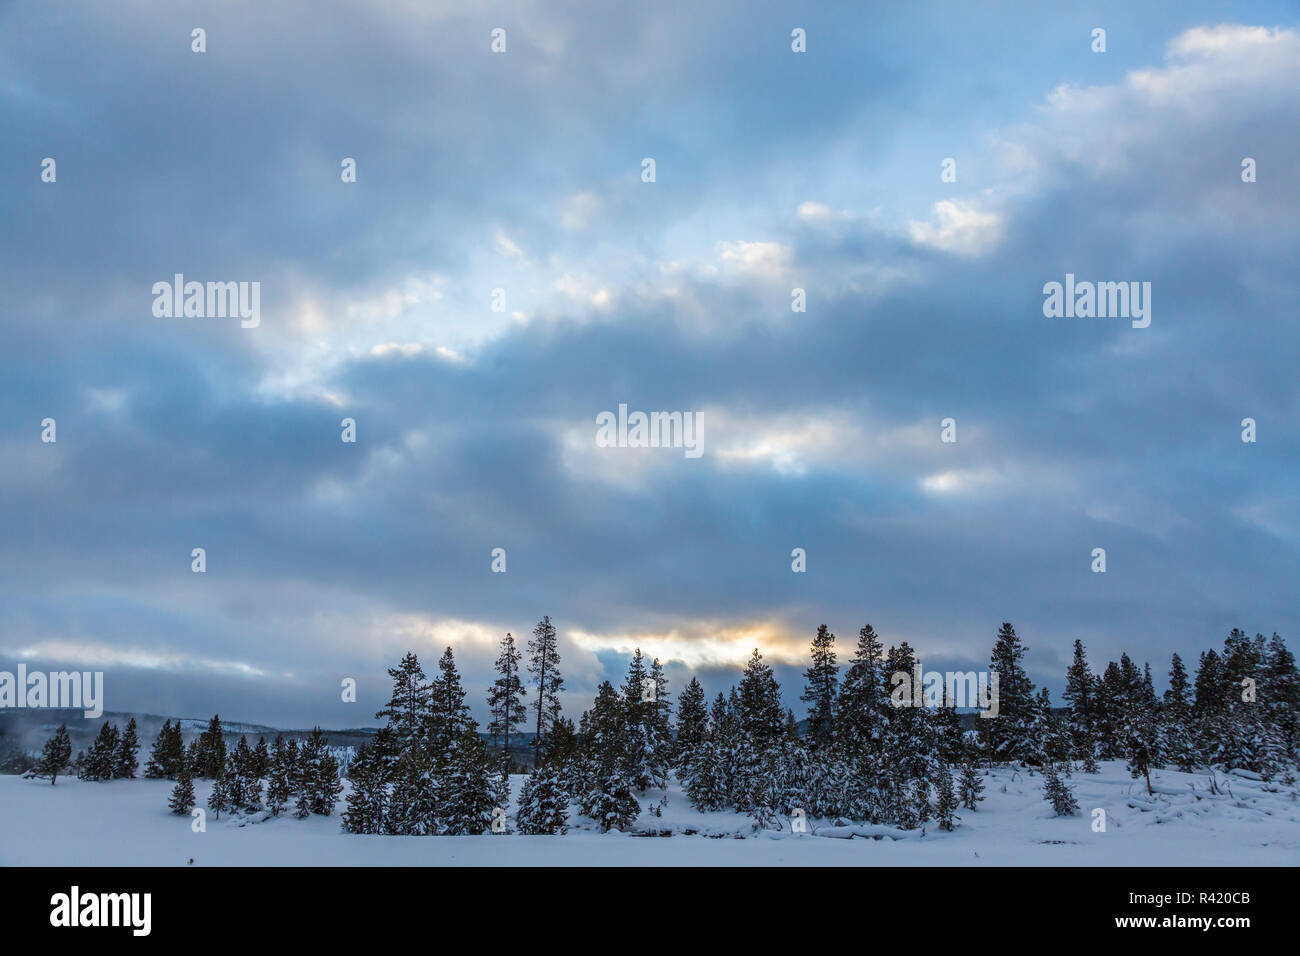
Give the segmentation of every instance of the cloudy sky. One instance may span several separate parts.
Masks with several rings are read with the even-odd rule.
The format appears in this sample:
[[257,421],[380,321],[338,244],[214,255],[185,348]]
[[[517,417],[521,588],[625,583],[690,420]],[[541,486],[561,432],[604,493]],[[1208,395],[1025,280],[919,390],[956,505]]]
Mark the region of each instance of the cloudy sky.
[[[1099,662],[1125,651],[1164,672],[1171,650],[1193,657],[1231,629],[1300,634],[1300,332],[1300,13],[1294,3],[945,4],[309,2],[0,4],[0,669],[82,667],[106,672],[106,707],[298,725],[365,726],[388,692],[384,669],[410,648],[429,662],[453,644],[479,713],[498,639],[550,615],[560,631],[568,711],[576,716],[603,677],[619,678],[634,645],[666,661],[676,690],[692,670],[717,691],[757,645],[777,667],[793,707],[806,641],[824,621],[849,649],[862,623],[917,647],[933,669],[984,667],[999,622],[1013,621],[1029,648],[1030,675],[1058,692],[1074,638]],[[1151,323],[1043,316],[1043,285],[1065,277],[1152,283]],[[261,322],[154,316],[152,286],[178,272],[193,280],[261,282]],[[596,415],[619,407],[699,413],[705,451],[596,447]],[[343,705],[338,682],[356,677],[361,701]],[[356,419],[357,443],[340,441],[342,418]],[[791,572],[794,547],[807,549],[807,573]],[[206,549],[207,572],[190,571],[194,547]],[[940,441],[940,420],[952,417],[958,441]],[[1106,548],[1107,573],[1091,572],[1095,547]],[[206,29],[206,53],[191,52],[193,28]],[[1241,441],[1244,417],[1257,420],[1257,442]],[[507,550],[507,573],[490,571],[496,547]],[[357,182],[342,182],[342,159],[356,159]],[[792,29],[806,30],[807,53],[792,52]],[[56,419],[57,442],[41,442],[44,418]],[[1242,182],[1243,158],[1256,160],[1257,182]]]

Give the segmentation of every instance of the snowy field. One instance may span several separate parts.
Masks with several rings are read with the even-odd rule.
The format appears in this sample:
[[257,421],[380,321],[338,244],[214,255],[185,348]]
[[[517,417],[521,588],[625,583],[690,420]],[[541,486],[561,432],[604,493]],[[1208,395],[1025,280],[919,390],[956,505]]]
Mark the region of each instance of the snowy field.
[[[206,833],[193,833],[190,818],[173,816],[165,809],[172,782],[140,779],[94,783],[63,777],[54,788],[47,782],[0,775],[0,865],[18,865],[290,865],[971,865],[1098,866],[1121,865],[1237,865],[1292,866],[1300,863],[1300,788],[1218,774],[1223,794],[1210,794],[1207,776],[1154,771],[1155,797],[1147,797],[1142,783],[1131,779],[1121,762],[1107,762],[1099,775],[1074,774],[1069,780],[1082,810],[1078,816],[1058,819],[1041,796],[1041,776],[1023,771],[992,770],[986,778],[985,800],[977,811],[961,810],[960,826],[949,834],[934,828],[877,839],[813,820],[805,834],[755,833],[751,820],[737,813],[696,813],[674,786],[660,818],[643,811],[637,831],[670,831],[670,837],[598,832],[587,819],[572,814],[569,834],[558,836],[389,837],[344,834],[339,817],[208,819]],[[1106,810],[1106,832],[1093,832],[1092,809]],[[202,806],[210,783],[196,780],[196,794]],[[663,795],[653,791],[640,801],[647,808]],[[524,778],[512,778],[516,796]]]

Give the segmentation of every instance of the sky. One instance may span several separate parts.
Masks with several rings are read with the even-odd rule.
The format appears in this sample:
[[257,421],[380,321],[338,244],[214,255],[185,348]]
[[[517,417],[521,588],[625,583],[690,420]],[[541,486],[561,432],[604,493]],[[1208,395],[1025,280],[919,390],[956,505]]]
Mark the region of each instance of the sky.
[[[1230,631],[1300,634],[1300,333],[1300,8],[1294,2],[1042,3],[450,3],[433,0],[21,4],[0,0],[0,668],[103,670],[106,709],[324,727],[368,726],[390,690],[385,669],[413,649],[428,669],[452,645],[480,721],[498,642],[550,615],[560,634],[565,712],[576,719],[603,678],[620,683],[633,647],[665,662],[674,694],[695,673],[711,695],[731,684],[755,646],[774,667],[795,712],[809,638],[825,622],[845,659],[868,621],[888,644],[908,640],[929,669],[983,669],[1000,622],[1012,621],[1028,649],[1028,673],[1058,698],[1075,639],[1097,666],[1125,651],[1163,676],[1173,651],[1192,661]],[[1077,280],[1150,283],[1150,322],[1044,315],[1045,283]],[[260,319],[156,316],[153,285],[185,279],[260,283]],[[697,415],[703,450],[599,446],[596,416],[620,407]]]

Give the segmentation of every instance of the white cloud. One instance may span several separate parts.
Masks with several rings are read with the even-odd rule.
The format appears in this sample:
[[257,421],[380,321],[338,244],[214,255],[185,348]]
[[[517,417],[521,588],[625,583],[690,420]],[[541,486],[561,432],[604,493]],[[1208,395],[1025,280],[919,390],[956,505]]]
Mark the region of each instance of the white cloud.
[[977,257],[992,251],[1001,239],[1003,228],[1003,218],[999,213],[982,210],[973,203],[954,200],[942,200],[934,203],[932,219],[928,222],[912,221],[908,223],[908,233],[914,243],[965,256]]

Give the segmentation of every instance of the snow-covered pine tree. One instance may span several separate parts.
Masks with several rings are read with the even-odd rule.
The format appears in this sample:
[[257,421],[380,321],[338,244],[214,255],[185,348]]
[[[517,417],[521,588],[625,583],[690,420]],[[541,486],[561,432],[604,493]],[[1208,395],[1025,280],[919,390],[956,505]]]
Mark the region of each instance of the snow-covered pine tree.
[[427,731],[427,741],[436,762],[450,749],[471,722],[470,711],[465,701],[466,695],[456,665],[452,648],[448,645],[439,661],[439,674],[432,682],[430,693],[429,725]]
[[[888,718],[883,728],[883,750],[892,767],[898,769],[909,780],[925,777],[930,770],[937,765],[936,742],[931,721],[931,710],[923,706],[924,701],[913,701],[910,693],[905,700],[901,693],[894,693]],[[896,681],[906,681],[897,685],[899,689],[911,687],[917,662],[911,646],[905,640],[897,647],[891,647],[886,658],[885,674],[892,687]]]
[[960,762],[964,757],[966,748],[964,732],[961,727],[954,702],[950,697],[946,682],[942,692],[942,706],[931,716],[938,760],[941,766],[951,766]]
[[230,808],[228,784],[223,773],[217,774],[214,778],[207,802],[207,807],[214,815],[215,819],[219,820],[221,812]]
[[501,643],[499,655],[495,663],[497,676],[489,692],[488,702],[491,715],[488,731],[509,768],[509,740],[526,717],[525,689],[520,676],[520,665],[522,657],[511,634],[507,633]]
[[349,764],[347,773],[352,785],[346,800],[346,808],[343,814],[343,829],[347,832],[359,834],[383,834],[387,799],[384,762],[375,745],[371,742],[359,746]]
[[401,752],[392,770],[393,784],[389,799],[385,821],[385,832],[400,835],[435,835],[441,831],[438,817],[440,784],[435,774],[432,762],[426,750],[421,747],[412,747]]
[[1032,759],[1037,753],[1037,743],[1029,735],[1029,722],[1034,706],[1034,688],[1025,671],[1022,663],[1026,650],[1010,622],[1004,622],[1000,628],[990,660],[990,671],[999,674],[999,714],[997,718],[978,721],[985,751],[991,761],[1008,762]]
[[968,761],[962,765],[959,794],[962,806],[973,811],[977,809],[976,803],[984,801],[983,793],[984,785],[976,768],[972,762]]
[[296,743],[292,742],[292,754],[282,735],[277,735],[271,749],[266,797],[267,808],[274,816],[278,816],[286,807],[294,794],[293,782],[296,775]]
[[705,739],[708,723],[708,714],[703,687],[694,675],[681,694],[678,704],[674,754],[679,778],[684,780],[696,751]]
[[521,834],[538,835],[562,834],[567,832],[568,812],[568,798],[558,769],[548,761],[538,767],[525,779],[520,796],[516,820],[517,829]]
[[258,742],[253,751],[253,758],[251,770],[252,775],[259,780],[266,779],[270,769],[270,757],[266,741],[264,737],[259,736]]
[[836,662],[835,636],[825,624],[819,626],[810,646],[811,662],[804,675],[807,683],[799,699],[809,705],[807,732],[811,746],[816,749],[830,747],[833,741],[835,730],[835,710],[839,679],[839,668]]
[[1083,762],[1086,772],[1097,773],[1096,755],[1097,747],[1096,677],[1091,673],[1087,660],[1085,647],[1081,640],[1075,639],[1073,660],[1067,671],[1066,688],[1062,698],[1069,704],[1068,732],[1071,744],[1071,759]]
[[529,662],[528,670],[533,676],[536,688],[536,696],[532,706],[536,709],[535,752],[535,762],[540,762],[545,750],[547,737],[551,728],[558,719],[561,711],[559,693],[563,685],[563,679],[558,668],[559,661],[557,632],[547,615],[533,629],[533,635],[528,644]]
[[153,745],[150,758],[146,765],[144,776],[151,779],[173,779],[177,777],[181,763],[186,755],[178,721],[174,726],[168,718],[160,730]]
[[668,682],[661,662],[655,657],[651,662],[648,677],[654,690],[653,698],[646,715],[650,757],[648,769],[653,785],[666,790],[672,765],[673,743],[671,726],[672,714],[671,694],[668,689]]
[[718,746],[711,737],[696,746],[691,765],[691,773],[685,785],[686,794],[691,804],[695,809],[703,811],[714,811],[724,809],[728,803],[728,795],[720,760]]
[[1120,689],[1110,702],[1117,708],[1120,744],[1132,777],[1143,777],[1149,795],[1152,791],[1149,771],[1156,761],[1156,747],[1158,728],[1158,714],[1153,710],[1154,692],[1149,693],[1142,674],[1124,652],[1119,663]]
[[1278,634],[1274,633],[1268,643],[1260,698],[1275,729],[1285,755],[1293,764],[1300,756],[1300,670],[1297,666],[1296,659]]
[[935,808],[935,816],[941,829],[949,831],[954,829],[956,818],[955,814],[960,805],[956,794],[951,772],[946,766],[938,771],[937,796]]
[[224,773],[227,755],[222,727],[219,715],[215,715],[210,719],[207,729],[198,737],[196,759],[191,766],[193,774],[198,777],[216,778]]
[[785,714],[781,704],[780,689],[771,668],[763,662],[761,653],[756,647],[746,666],[738,690],[739,708],[737,715],[740,733],[756,750],[761,751],[784,736]]
[[177,781],[170,795],[168,806],[172,813],[179,815],[189,815],[195,806],[195,793],[188,766],[182,757],[181,764],[177,771]]
[[52,785],[56,785],[57,777],[68,768],[72,753],[70,737],[65,724],[61,724],[52,737],[46,741],[36,765],[31,772],[32,776],[43,778],[48,777]]
[[1044,781],[1043,793],[1044,799],[1051,803],[1056,816],[1071,816],[1077,814],[1079,807],[1077,801],[1069,787],[1062,781],[1055,765],[1048,763],[1044,768]]
[[622,709],[621,734],[625,748],[629,782],[635,790],[644,792],[653,784],[652,769],[653,757],[650,738],[649,721],[652,686],[648,686],[648,678],[640,648],[635,648],[622,691]]
[[1182,772],[1193,772],[1198,763],[1195,745],[1194,727],[1191,710],[1190,687],[1187,672],[1179,654],[1173,653],[1171,660],[1169,686],[1164,693],[1164,704],[1161,710],[1159,730],[1160,738],[1160,748],[1168,762]]
[[387,717],[389,730],[394,739],[398,752],[423,743],[429,723],[431,707],[431,689],[416,655],[408,651],[396,668],[389,668],[388,673],[393,681],[393,690],[387,705],[375,714],[376,718]]
[[225,788],[226,798],[226,808],[233,813],[242,812],[246,799],[246,782],[239,761],[237,750],[232,750],[227,757],[226,769],[222,776]]
[[98,735],[86,753],[78,769],[78,778],[88,781],[105,781],[113,778],[116,765],[117,754],[119,743],[119,735],[116,726],[106,721],[100,728]]
[[132,715],[128,720],[125,728],[119,740],[114,759],[113,777],[119,779],[133,779],[138,769],[138,755],[139,745],[136,720]]
[[439,795],[439,816],[442,833],[449,835],[479,835],[489,830],[496,801],[493,796],[494,784],[488,752],[472,721],[454,742],[449,756],[447,780]]
[[331,752],[320,728],[316,726],[313,730],[309,743],[313,754],[311,763],[314,771],[311,787],[312,802],[311,807],[312,813],[325,816],[331,816],[336,808],[337,801],[343,789],[339,774],[338,760]]
[[262,808],[262,782],[257,770],[257,758],[255,752],[247,743],[246,737],[242,736],[236,748],[235,759],[241,783],[240,799],[236,802],[232,791],[232,803],[238,809],[249,812],[259,812]]
[[838,695],[838,712],[837,724],[841,748],[852,757],[867,756],[873,766],[880,766],[882,761],[883,727],[889,705],[886,680],[883,671],[883,645],[869,623],[860,629],[857,645]]

